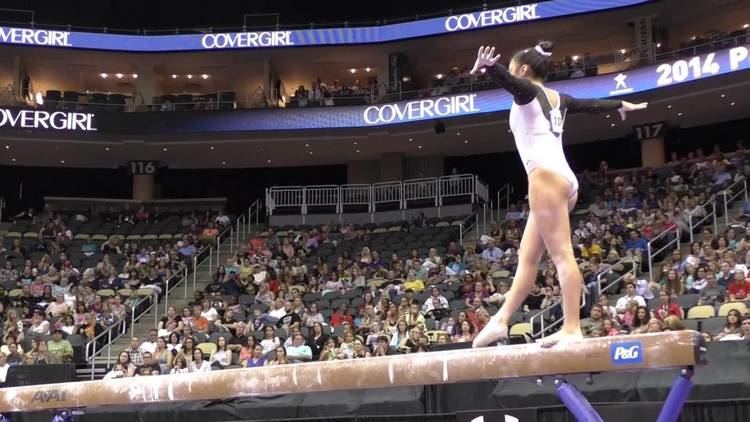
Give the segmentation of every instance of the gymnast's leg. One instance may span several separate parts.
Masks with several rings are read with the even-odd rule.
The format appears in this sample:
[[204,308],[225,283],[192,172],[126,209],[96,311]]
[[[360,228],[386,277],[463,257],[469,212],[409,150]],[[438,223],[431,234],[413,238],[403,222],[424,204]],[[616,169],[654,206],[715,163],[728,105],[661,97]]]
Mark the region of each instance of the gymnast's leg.
[[511,316],[521,305],[528,295],[537,277],[539,264],[544,250],[543,240],[539,232],[535,213],[531,211],[525,227],[519,249],[519,255],[518,266],[509,291],[505,294],[505,299],[500,309],[476,337],[473,342],[473,347],[483,347],[495,341],[507,339],[508,333],[508,324]]
[[536,168],[529,176],[529,197],[530,209],[536,215],[538,230],[543,239],[545,246],[558,272],[562,293],[563,323],[561,329],[553,335],[542,340],[542,346],[548,347],[558,343],[583,339],[580,327],[580,304],[583,280],[572,249],[569,212],[578,196],[570,197],[570,183],[566,178],[559,174],[543,168]]

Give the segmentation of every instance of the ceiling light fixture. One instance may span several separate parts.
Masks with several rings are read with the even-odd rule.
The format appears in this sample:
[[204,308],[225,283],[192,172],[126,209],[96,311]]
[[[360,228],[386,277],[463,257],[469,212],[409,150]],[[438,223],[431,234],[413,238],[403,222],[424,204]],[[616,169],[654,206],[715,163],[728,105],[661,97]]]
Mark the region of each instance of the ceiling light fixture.
[[168,150],[165,146],[163,149],[164,152],[168,151]]
[[349,71],[351,74],[355,74],[357,70],[358,69],[352,68],[350,68]]
[[370,67],[366,67],[365,70],[366,72],[370,72],[371,70],[371,68]]
[[573,61],[577,61],[579,58],[579,56],[577,55],[573,55],[572,58]]
[[735,104],[735,102],[731,102],[730,105],[730,106],[734,106]]
[[108,75],[107,73],[100,73],[100,75],[99,76],[104,79],[105,79],[109,76]]
[[115,75],[118,79],[122,79],[124,75],[121,73],[116,73]]
[[16,162],[16,159],[14,158],[11,159],[12,162]]
[[191,74],[189,74],[185,76],[189,79],[192,79],[193,77],[193,75]]
[[109,147],[105,147],[105,151],[109,151],[111,149]]
[[435,77],[436,79],[441,80],[444,76],[443,74],[439,73],[440,74],[436,74]]
[[138,78],[138,74],[136,73],[134,73],[131,75],[133,79],[137,79]]
[[202,73],[201,78],[205,80],[209,78],[209,75],[207,74],[203,74]]
[[179,75],[173,74],[171,75],[172,79],[176,79],[178,76]]

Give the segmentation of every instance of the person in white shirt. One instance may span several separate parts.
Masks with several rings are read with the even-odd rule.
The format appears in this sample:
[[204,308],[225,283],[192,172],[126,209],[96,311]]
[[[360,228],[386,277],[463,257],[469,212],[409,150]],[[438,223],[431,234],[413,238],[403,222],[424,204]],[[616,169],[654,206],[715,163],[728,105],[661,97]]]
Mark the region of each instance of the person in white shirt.
[[30,333],[34,334],[45,335],[45,336],[50,335],[50,323],[44,317],[41,311],[36,310],[34,313],[32,319],[32,324],[29,330]]
[[438,287],[433,285],[431,289],[431,297],[427,298],[424,303],[422,307],[422,313],[426,315],[436,309],[449,310],[449,304],[447,300],[444,296],[440,295],[440,291]]
[[7,373],[10,366],[7,362],[7,357],[5,353],[0,352],[0,385],[4,385],[6,381]]
[[210,357],[209,364],[213,366],[218,366],[222,368],[228,367],[232,361],[232,351],[228,349],[227,341],[225,337],[222,336],[217,339],[216,343],[217,347],[216,352]]
[[204,300],[202,303],[202,307],[201,316],[207,319],[209,323],[215,322],[219,317],[218,313],[210,304],[209,300]]
[[149,332],[149,336],[148,340],[146,340],[141,344],[140,349],[144,352],[148,352],[153,353],[156,348],[156,342],[158,338],[158,330],[152,328]]
[[486,249],[482,253],[481,257],[490,262],[497,262],[502,259],[504,254],[503,250],[495,246],[495,242],[494,239],[490,239],[487,244]]
[[633,282],[628,282],[625,287],[626,293],[625,295],[617,300],[615,307],[618,313],[624,313],[628,309],[628,305],[632,302],[636,302],[640,306],[646,306],[646,302],[642,296],[637,295],[635,285]]
[[310,361],[312,358],[312,352],[310,347],[305,344],[305,340],[302,334],[296,334],[293,339],[293,345],[286,349],[287,358],[293,363],[298,363]]
[[194,373],[199,372],[211,372],[211,364],[204,360],[204,356],[202,350],[196,348],[193,353],[193,360],[190,364],[190,372]]

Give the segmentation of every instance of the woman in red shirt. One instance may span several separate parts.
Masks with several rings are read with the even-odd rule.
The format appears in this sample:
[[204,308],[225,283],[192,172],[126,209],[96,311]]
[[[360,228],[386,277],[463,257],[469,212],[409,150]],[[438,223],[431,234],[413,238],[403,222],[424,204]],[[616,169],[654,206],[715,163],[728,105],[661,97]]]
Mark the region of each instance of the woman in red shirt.
[[682,317],[682,311],[679,305],[675,302],[673,302],[671,297],[666,291],[662,290],[659,294],[659,304],[653,311],[654,317],[658,319],[663,321],[668,316],[672,315],[679,319],[683,318]]

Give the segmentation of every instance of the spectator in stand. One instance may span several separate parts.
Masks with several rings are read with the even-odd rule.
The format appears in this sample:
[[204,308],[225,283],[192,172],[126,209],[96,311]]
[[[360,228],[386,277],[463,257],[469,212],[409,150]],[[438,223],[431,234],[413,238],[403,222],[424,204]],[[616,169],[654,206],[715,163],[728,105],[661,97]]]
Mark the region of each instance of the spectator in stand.
[[138,376],[151,376],[153,371],[159,371],[160,373],[160,368],[159,364],[154,362],[151,352],[143,352],[143,363],[136,368],[135,375]]
[[503,250],[495,246],[495,240],[491,238],[487,243],[486,247],[482,253],[482,257],[489,262],[492,263],[500,261],[504,254]]
[[136,370],[136,366],[130,361],[130,355],[125,350],[118,355],[117,361],[111,369],[104,377],[105,380],[112,379],[131,377],[135,375]]
[[681,320],[682,316],[682,311],[678,303],[672,300],[671,295],[666,291],[662,290],[659,294],[659,302],[657,306],[653,311],[653,316],[658,319],[664,321],[668,316],[673,316]]
[[706,286],[701,290],[699,302],[700,305],[709,305],[716,306],[724,303],[727,297],[727,292],[725,287],[718,284],[715,275],[710,271],[706,276]]
[[343,303],[337,311],[335,311],[331,317],[331,327],[337,327],[344,324],[348,324],[349,326],[353,326],[353,319],[351,315],[348,310],[349,306],[347,303]]
[[618,314],[623,314],[627,309],[635,304],[637,306],[646,306],[646,303],[644,299],[636,294],[636,289],[634,283],[630,282],[625,285],[625,295],[618,299],[616,303],[615,308]]
[[67,363],[72,362],[73,356],[73,348],[68,340],[63,339],[63,331],[60,329],[56,329],[53,334],[52,339],[48,343],[48,348],[49,352],[62,362]]
[[643,253],[647,253],[647,249],[648,243],[641,235],[637,230],[629,230],[629,238],[625,245],[626,249],[631,250],[639,250]]
[[246,359],[242,361],[243,367],[252,368],[264,366],[266,361],[263,352],[263,348],[259,343],[253,347],[252,355]]
[[204,355],[201,349],[197,348],[192,352],[193,359],[190,365],[190,372],[193,373],[211,372],[211,365],[205,360]]
[[124,351],[129,354],[130,358],[130,362],[137,366],[143,364],[143,356],[144,350],[141,346],[140,339],[137,337],[132,337],[131,339],[130,346]]
[[741,269],[736,269],[734,275],[735,275],[734,280],[729,286],[727,290],[729,295],[729,301],[744,301],[748,300],[748,293],[750,293],[750,283],[745,276],[745,272]]
[[735,309],[731,309],[727,314],[726,320],[726,324],[724,326],[719,332],[714,334],[714,340],[725,340],[736,339],[733,337],[739,337],[741,334],[742,315],[739,311]]
[[298,363],[310,361],[313,357],[311,347],[305,344],[305,340],[301,333],[297,333],[293,335],[293,342],[292,346],[286,348],[287,357],[291,363]]

